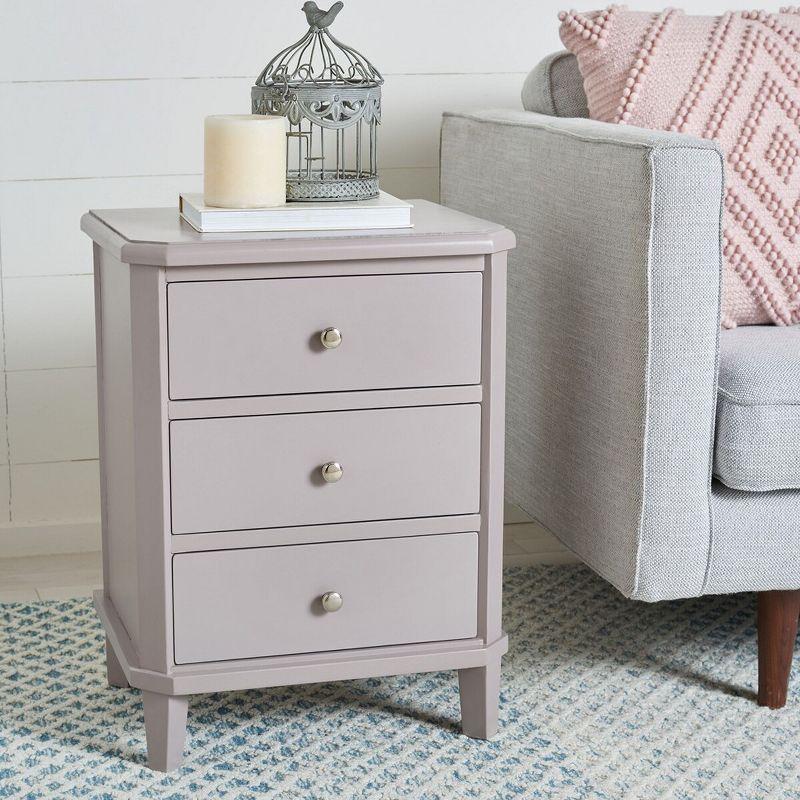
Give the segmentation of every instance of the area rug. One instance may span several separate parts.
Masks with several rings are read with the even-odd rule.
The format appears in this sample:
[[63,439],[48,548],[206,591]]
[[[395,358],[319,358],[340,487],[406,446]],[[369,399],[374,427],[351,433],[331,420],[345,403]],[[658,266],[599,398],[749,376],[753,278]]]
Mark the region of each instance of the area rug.
[[147,770],[142,712],[139,691],[106,687],[102,632],[89,600],[0,605],[0,798],[187,799],[207,798],[327,800],[517,798],[779,798],[800,796],[800,681],[794,673],[788,708],[775,713],[755,706],[756,656],[753,596],[741,595],[647,605],[627,600],[582,566],[513,568],[506,571],[505,622],[511,649],[504,660],[500,733],[490,742],[473,741],[459,734],[456,673],[416,675],[269,690],[197,696],[190,703],[186,760],[181,770],[167,776]]

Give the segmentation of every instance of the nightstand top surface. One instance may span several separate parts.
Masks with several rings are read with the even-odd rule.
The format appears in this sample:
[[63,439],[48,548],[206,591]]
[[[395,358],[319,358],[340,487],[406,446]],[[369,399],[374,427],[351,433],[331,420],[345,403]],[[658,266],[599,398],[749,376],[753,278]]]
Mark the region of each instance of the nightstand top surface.
[[411,200],[413,228],[403,229],[294,232],[226,233],[199,233],[180,217],[177,207],[93,210],[82,216],[81,227],[98,245],[111,252],[123,262],[159,266],[324,260],[355,258],[381,258],[447,255],[488,254],[514,248],[514,235],[502,226],[425,200]]

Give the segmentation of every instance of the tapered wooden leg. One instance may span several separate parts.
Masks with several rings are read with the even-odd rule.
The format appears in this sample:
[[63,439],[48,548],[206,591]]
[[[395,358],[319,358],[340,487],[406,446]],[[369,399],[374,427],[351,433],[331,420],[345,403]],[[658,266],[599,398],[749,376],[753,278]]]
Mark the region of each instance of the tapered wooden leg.
[[107,677],[108,685],[112,687],[129,688],[129,684],[121,665],[107,636],[105,642],[105,650]]
[[500,665],[500,658],[485,666],[459,670],[460,701],[463,733],[472,738],[481,739],[489,739],[497,732],[499,711]]
[[800,590],[781,590],[779,591],[766,591],[758,593],[758,663],[759,675],[758,704],[774,709],[780,708],[785,705],[800,612]]
[[188,704],[188,696],[171,696],[142,691],[149,767],[154,770],[168,772],[178,767],[182,762],[186,731]]

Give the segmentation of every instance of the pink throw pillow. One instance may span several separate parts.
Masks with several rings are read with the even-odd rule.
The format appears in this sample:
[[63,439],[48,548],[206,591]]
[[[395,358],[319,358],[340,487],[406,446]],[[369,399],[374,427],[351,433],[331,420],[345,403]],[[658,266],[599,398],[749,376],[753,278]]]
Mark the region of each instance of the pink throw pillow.
[[723,326],[771,323],[786,325],[800,323],[800,74],[800,10],[786,7],[779,15],[760,11],[730,12],[718,17],[688,16],[674,8],[658,13],[632,12],[618,5],[590,13],[562,12],[560,34],[565,46],[577,56],[592,119],[684,133],[715,140],[724,152],[726,177],[723,234]]

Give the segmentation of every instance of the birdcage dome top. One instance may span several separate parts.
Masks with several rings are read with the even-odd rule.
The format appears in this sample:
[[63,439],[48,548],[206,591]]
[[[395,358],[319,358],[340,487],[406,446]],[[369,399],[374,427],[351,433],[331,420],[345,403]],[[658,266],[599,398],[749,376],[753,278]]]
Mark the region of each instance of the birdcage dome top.
[[338,86],[367,88],[383,84],[383,77],[367,58],[353,48],[340,41],[330,33],[329,27],[343,7],[343,2],[336,2],[327,10],[319,9],[315,2],[306,2],[302,8],[310,28],[302,38],[274,56],[256,80],[256,86],[286,88]]

